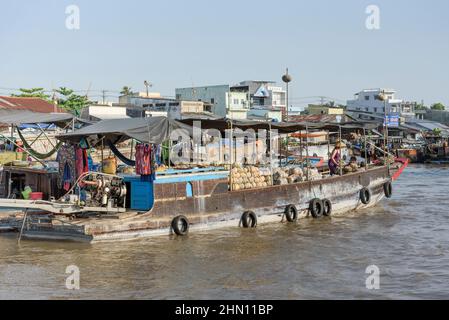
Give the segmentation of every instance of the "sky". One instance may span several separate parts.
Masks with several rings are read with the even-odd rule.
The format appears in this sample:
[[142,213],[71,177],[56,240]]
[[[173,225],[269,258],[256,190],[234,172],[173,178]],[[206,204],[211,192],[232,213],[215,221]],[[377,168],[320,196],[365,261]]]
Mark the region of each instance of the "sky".
[[[151,90],[173,97],[175,88],[205,85],[234,84],[246,80],[274,80],[280,82],[287,66],[293,78],[290,88],[291,105],[297,107],[317,100],[316,96],[326,96],[342,104],[361,89],[383,87],[397,89],[399,97],[410,101],[441,102],[449,107],[449,0],[418,1],[394,0],[317,0],[311,1],[289,0],[226,0],[167,0],[161,1],[125,0],[0,0],[0,94],[10,94],[14,88],[44,87],[49,90],[63,86],[85,93],[88,89],[92,99],[101,100],[101,90],[107,90],[108,100],[114,100],[123,86],[130,86],[135,91],[144,91],[144,79],[154,84]],[[71,30],[66,27],[66,8],[70,5],[77,5],[80,11],[80,30]],[[367,15],[366,10],[370,4],[380,8],[380,29],[370,31],[366,26]]]

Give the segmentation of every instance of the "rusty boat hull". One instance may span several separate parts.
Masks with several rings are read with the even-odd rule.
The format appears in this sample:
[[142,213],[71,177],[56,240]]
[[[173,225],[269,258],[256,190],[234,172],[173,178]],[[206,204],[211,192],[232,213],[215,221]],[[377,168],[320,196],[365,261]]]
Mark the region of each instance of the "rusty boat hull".
[[[342,176],[335,176],[320,180],[251,190],[228,191],[228,181],[224,179],[192,182],[193,195],[186,195],[186,183],[155,184],[154,194],[155,202],[151,212],[130,212],[109,216],[100,215],[81,218],[65,219],[42,215],[31,215],[24,225],[22,238],[30,239],[91,242],[124,241],[155,236],[166,236],[174,234],[171,225],[174,218],[180,215],[187,217],[191,233],[227,227],[241,227],[241,219],[244,212],[250,210],[256,214],[258,224],[286,222],[284,211],[287,206],[294,205],[298,211],[298,223],[304,218],[310,218],[309,205],[312,199],[329,199],[332,204],[332,216],[338,215],[375,206],[385,198],[384,184],[396,180],[408,164],[406,160],[391,167],[377,167]],[[371,201],[367,204],[363,204],[360,198],[360,191],[365,187],[371,192]]]

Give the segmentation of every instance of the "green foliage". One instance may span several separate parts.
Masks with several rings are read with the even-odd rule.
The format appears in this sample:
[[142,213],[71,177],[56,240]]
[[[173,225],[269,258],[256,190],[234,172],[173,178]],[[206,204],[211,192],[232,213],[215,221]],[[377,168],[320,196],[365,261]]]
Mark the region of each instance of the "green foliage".
[[440,128],[436,128],[433,130],[433,134],[436,136],[441,136],[441,132],[442,133]]
[[423,104],[417,104],[415,110],[419,111],[420,110],[428,110],[429,108]]
[[50,101],[50,96],[46,94],[45,95],[44,88],[31,88],[29,89],[21,88],[19,94],[13,94],[10,96],[15,97],[20,97],[27,98],[34,97],[43,99],[47,101]]
[[91,103],[87,96],[78,95],[74,93],[74,91],[65,87],[62,87],[55,91],[61,96],[58,100],[58,105],[62,108],[69,112],[70,112],[76,116],[80,116],[82,109],[86,107]]
[[132,92],[132,88],[127,86],[125,86],[122,88],[122,92],[121,90],[120,94],[125,95],[130,95],[134,92]]
[[431,108],[433,110],[439,110],[444,111],[446,109],[444,105],[441,103],[436,103],[432,105]]

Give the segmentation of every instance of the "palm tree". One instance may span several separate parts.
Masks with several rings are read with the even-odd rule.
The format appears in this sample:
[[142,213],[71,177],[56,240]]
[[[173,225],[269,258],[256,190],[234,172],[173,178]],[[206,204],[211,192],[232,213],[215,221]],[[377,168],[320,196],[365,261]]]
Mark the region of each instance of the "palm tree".
[[128,96],[128,95],[132,95],[133,94],[132,89],[131,87],[125,86],[122,88],[122,92],[121,90],[120,94]]

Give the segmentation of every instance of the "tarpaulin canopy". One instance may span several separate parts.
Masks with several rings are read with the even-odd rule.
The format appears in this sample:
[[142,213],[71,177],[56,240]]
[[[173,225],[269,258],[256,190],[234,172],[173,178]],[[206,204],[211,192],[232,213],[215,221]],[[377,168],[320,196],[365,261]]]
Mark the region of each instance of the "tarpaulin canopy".
[[170,120],[165,117],[152,117],[148,118],[132,118],[108,120],[104,120],[97,123],[81,129],[74,132],[57,136],[58,140],[77,143],[84,138],[88,139],[91,145],[96,145],[104,139],[105,140],[115,144],[125,141],[131,138],[145,143],[156,144],[160,144],[169,138],[170,130]]
[[56,137],[60,140],[67,142],[78,143],[84,138],[88,139],[90,144],[94,146],[104,141],[105,145],[109,142],[114,144],[122,142],[132,138],[145,143],[156,144],[160,144],[169,139],[171,132],[177,129],[180,129],[191,135],[193,126],[196,126],[204,130],[211,129],[216,129],[223,132],[231,128],[245,130],[251,129],[256,130],[276,130],[281,134],[292,133],[308,129],[313,130],[334,130],[339,128],[352,130],[355,129],[371,129],[377,127],[377,124],[349,123],[343,123],[339,124],[329,123],[320,124],[314,123],[277,123],[222,119],[211,120],[205,119],[190,119],[179,121],[169,119],[165,117],[151,117],[149,118],[136,118],[126,119],[104,120],[92,125],[71,133],[63,134]]
[[51,124],[55,124],[61,127],[64,127],[74,119],[73,115],[66,113],[41,113],[33,112],[26,110],[6,110],[0,109],[0,124],[9,125],[13,125],[18,126],[24,124],[35,124],[42,123]]
[[335,123],[295,122],[276,122],[248,120],[231,120],[223,118],[225,119],[217,119],[213,120],[203,119],[188,119],[177,121],[187,125],[192,126],[196,123],[201,126],[202,129],[217,129],[221,131],[224,131],[231,128],[235,129],[238,128],[244,130],[252,129],[255,130],[276,130],[281,134],[287,134],[307,130],[305,129],[314,130],[338,130],[339,128],[352,130],[353,129],[365,129],[370,130],[378,127],[379,125],[373,122],[359,122],[353,121],[349,122]]

